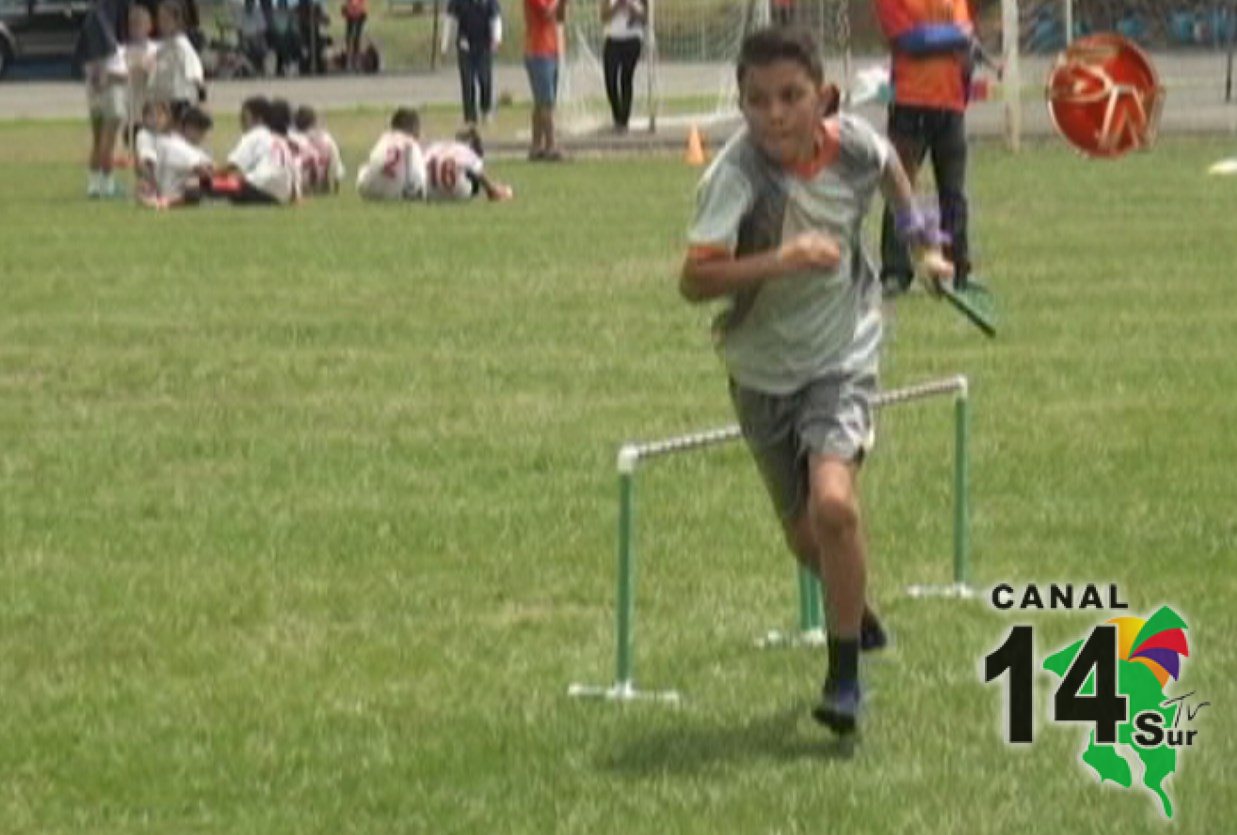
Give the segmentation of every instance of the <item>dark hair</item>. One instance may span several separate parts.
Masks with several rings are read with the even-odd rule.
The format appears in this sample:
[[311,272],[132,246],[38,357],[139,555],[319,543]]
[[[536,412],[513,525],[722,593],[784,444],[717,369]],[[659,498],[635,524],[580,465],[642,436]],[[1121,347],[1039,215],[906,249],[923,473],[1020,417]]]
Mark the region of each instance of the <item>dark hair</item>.
[[272,99],[268,105],[266,126],[274,133],[281,136],[286,136],[292,122],[292,112],[289,102],[284,99]]
[[243,100],[241,107],[242,113],[248,112],[255,122],[263,125],[267,124],[269,116],[270,103],[264,96],[254,96]]
[[456,133],[455,138],[458,142],[468,145],[478,157],[484,157],[484,149],[481,137],[475,127],[470,126],[462,129]]
[[395,111],[389,124],[392,129],[401,131],[415,135],[419,134],[420,128],[420,120],[418,112],[414,109],[410,108],[400,108]]
[[181,117],[180,124],[182,129],[187,128],[194,129],[206,132],[212,129],[213,125],[213,121],[209,114],[199,107],[191,106],[184,111]]
[[823,84],[824,76],[822,59],[815,40],[810,32],[800,27],[779,27],[760,29],[749,34],[742,43],[736,69],[737,83],[742,87],[746,71],[753,66],[765,67],[779,60],[791,61],[800,65],[816,85]]
[[316,113],[312,107],[302,105],[296,109],[293,118],[293,124],[298,131],[304,132],[313,128],[316,124],[317,120]]

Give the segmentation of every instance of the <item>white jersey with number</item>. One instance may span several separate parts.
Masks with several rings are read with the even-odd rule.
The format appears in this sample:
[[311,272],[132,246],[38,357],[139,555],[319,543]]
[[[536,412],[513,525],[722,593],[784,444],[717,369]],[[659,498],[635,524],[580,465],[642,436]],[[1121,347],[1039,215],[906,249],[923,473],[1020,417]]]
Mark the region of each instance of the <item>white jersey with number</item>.
[[186,186],[198,178],[200,170],[211,166],[211,158],[205,151],[191,143],[180,134],[172,133],[157,137],[155,141],[156,157],[156,179],[159,195],[166,198],[178,198],[184,195]]
[[306,192],[327,193],[333,192],[346,173],[345,167],[337,144],[331,135],[323,129],[313,128],[309,132],[289,131],[289,139],[295,146],[301,171],[303,188]]
[[484,171],[484,162],[470,146],[459,142],[441,142],[430,145],[426,152],[426,161],[429,197],[435,200],[468,200],[477,193],[477,179]]
[[357,188],[362,198],[369,200],[424,200],[426,187],[426,167],[423,153],[418,141],[407,133],[391,130],[381,136],[358,175]]
[[285,204],[299,196],[299,176],[294,155],[286,139],[273,133],[266,126],[259,125],[246,132],[226,160],[236,168],[250,185]]

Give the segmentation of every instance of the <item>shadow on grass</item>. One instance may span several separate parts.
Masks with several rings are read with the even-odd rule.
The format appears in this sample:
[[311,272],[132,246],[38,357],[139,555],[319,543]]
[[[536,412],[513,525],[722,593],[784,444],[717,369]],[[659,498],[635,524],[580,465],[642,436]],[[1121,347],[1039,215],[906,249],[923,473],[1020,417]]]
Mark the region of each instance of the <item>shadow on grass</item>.
[[679,713],[682,722],[671,727],[660,727],[635,738],[621,742],[617,749],[600,755],[597,762],[601,768],[633,776],[654,776],[669,773],[691,773],[717,766],[757,760],[796,761],[849,761],[856,755],[856,737],[838,738],[808,719],[809,706],[805,702],[781,709],[769,715],[737,723],[730,716],[705,717]]

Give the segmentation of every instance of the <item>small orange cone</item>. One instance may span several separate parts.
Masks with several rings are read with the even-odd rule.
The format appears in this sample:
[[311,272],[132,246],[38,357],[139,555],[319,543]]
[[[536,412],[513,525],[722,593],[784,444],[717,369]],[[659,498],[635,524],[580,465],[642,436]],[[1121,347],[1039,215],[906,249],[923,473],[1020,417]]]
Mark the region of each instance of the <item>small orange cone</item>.
[[688,165],[695,166],[702,166],[706,164],[707,160],[707,156],[703,140],[701,134],[696,125],[693,124],[688,135],[687,148],[685,156],[685,160]]

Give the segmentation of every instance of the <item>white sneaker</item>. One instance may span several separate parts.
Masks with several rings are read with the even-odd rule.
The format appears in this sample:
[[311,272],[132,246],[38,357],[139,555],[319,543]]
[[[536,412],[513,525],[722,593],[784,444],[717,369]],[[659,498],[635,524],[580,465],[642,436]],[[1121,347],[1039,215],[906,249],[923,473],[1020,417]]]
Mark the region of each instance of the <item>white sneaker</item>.
[[86,192],[87,197],[91,199],[97,198],[102,195],[102,181],[100,176],[96,171],[91,171],[88,176],[88,182]]

